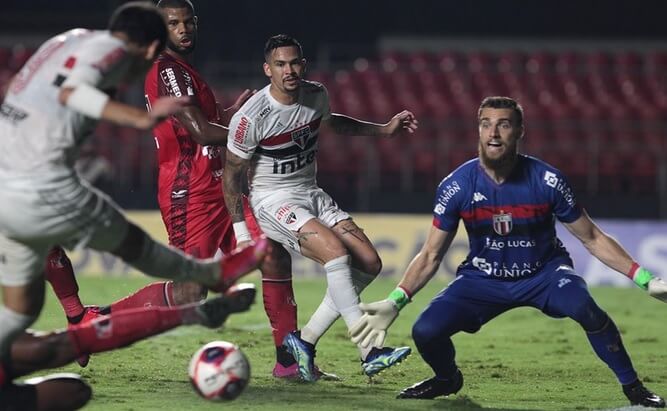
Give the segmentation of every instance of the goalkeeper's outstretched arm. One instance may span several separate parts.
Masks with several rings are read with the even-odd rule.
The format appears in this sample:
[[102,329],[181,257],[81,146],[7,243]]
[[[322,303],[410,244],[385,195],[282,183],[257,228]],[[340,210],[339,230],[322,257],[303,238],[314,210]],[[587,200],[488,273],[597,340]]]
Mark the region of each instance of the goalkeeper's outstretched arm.
[[372,344],[376,346],[382,346],[388,329],[398,315],[399,311],[410,301],[411,297],[419,291],[436,273],[445,254],[454,239],[455,232],[445,232],[432,225],[426,241],[419,253],[412,260],[397,287],[386,299],[368,304],[361,303],[360,308],[364,313],[357,323],[350,330],[350,335],[353,342],[366,347]]
[[609,267],[627,276],[631,279],[641,288],[648,291],[649,295],[662,301],[667,303],[667,284],[660,278],[655,276],[646,269],[633,260],[629,253],[624,249],[618,241],[603,231],[593,222],[585,211],[578,219],[571,223],[564,224],[567,229],[576,237],[580,240],[587,250],[594,256]]

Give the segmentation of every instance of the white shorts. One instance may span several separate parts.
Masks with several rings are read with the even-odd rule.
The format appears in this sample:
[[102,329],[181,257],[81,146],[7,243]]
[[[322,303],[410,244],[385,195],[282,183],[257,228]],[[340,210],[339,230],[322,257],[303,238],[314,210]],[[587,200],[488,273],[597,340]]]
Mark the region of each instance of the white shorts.
[[349,214],[341,210],[333,199],[320,188],[310,188],[308,189],[300,189],[280,190],[267,193],[251,193],[250,203],[258,223],[263,232],[270,238],[300,253],[300,246],[296,234],[301,227],[311,219],[316,218],[327,227],[332,227],[339,222],[351,218]]
[[128,228],[127,220],[110,198],[80,179],[74,173],[47,173],[48,177],[34,176],[0,176],[0,190],[3,194],[4,205],[0,208],[0,284],[11,286],[26,285],[42,275],[46,256],[51,247],[58,245],[70,248],[87,246],[101,251],[111,251],[118,247],[126,235]]

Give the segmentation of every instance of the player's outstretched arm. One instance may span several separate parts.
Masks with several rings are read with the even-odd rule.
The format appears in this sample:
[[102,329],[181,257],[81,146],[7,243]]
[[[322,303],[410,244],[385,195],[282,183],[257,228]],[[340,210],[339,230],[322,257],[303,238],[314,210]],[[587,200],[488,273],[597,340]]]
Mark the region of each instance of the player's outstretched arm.
[[87,84],[81,84],[74,87],[63,87],[58,97],[60,103],[90,118],[106,120],[119,125],[132,127],[144,130],[149,130],[158,123],[183,109],[188,102],[187,98],[166,97],[158,99],[153,105],[150,113],[145,110],[112,100],[104,92]]
[[418,122],[413,113],[409,111],[405,110],[395,115],[394,115],[390,121],[384,124],[374,123],[356,119],[352,117],[336,113],[332,113],[330,118],[325,124],[337,134],[354,136],[391,137],[404,132],[413,133],[418,127]]
[[432,226],[429,232],[426,242],[420,251],[412,260],[397,287],[386,299],[368,304],[361,303],[360,308],[364,313],[357,323],[350,328],[350,335],[353,342],[364,347],[371,345],[382,346],[388,329],[397,317],[400,311],[410,300],[435,274],[444,256],[455,236],[455,232],[446,232]]
[[255,94],[256,90],[251,91],[247,88],[237,98],[234,104],[228,108],[219,112],[220,118],[219,123],[209,122],[207,118],[199,107],[192,105],[186,107],[180,112],[175,115],[179,121],[186,129],[194,141],[203,146],[209,145],[222,146],[227,145],[228,127],[231,118],[250,97]]
[[619,242],[604,232],[593,222],[584,210],[582,214],[578,219],[571,223],[564,223],[565,227],[576,237],[580,240],[587,250],[594,256],[609,267],[627,276],[631,279],[641,288],[647,291],[652,296],[664,302],[667,302],[667,283],[652,274],[633,260],[629,253],[623,248]]

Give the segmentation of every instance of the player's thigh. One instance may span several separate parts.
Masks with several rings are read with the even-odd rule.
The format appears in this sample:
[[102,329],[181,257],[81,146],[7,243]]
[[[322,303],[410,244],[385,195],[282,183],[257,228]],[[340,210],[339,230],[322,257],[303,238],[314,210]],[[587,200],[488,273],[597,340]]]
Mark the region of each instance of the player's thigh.
[[370,240],[365,234],[363,230],[350,218],[339,222],[334,225],[332,229],[337,236],[349,251],[353,261],[353,266],[364,272],[375,275],[379,273],[382,267],[382,263],[378,253]]
[[28,246],[0,234],[0,283],[3,289],[3,303],[10,309],[21,314],[32,315],[37,315],[41,309],[44,299],[44,280],[43,276],[46,256],[49,248],[45,245]]
[[568,317],[581,324],[583,328],[589,331],[598,330],[603,327],[607,320],[607,314],[597,304],[591,295],[583,278],[575,274],[572,268],[548,273],[547,281],[550,283],[547,289],[547,296],[546,303],[542,309],[543,312],[551,317],[558,318]]
[[318,262],[324,264],[331,260],[348,254],[348,250],[339,238],[332,230],[317,219],[313,218],[306,222],[300,229],[297,234],[301,250],[301,254]]
[[319,220],[319,211],[311,194],[315,190],[289,191],[282,190],[260,197],[254,194],[251,200],[255,217],[261,229],[269,238],[282,244],[286,247],[323,264],[333,258],[347,254],[346,248],[325,222]]
[[459,276],[453,281],[432,300],[418,318],[413,329],[413,337],[415,333],[426,339],[441,336],[450,336],[460,331],[471,333],[478,331],[482,326],[492,319],[513,307],[510,301],[489,281]]

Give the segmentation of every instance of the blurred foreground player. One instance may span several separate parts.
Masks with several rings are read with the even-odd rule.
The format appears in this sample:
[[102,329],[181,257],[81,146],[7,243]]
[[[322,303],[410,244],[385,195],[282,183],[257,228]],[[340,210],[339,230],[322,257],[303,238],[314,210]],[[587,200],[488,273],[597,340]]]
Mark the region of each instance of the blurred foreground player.
[[20,410],[25,411],[71,410],[80,408],[90,399],[91,388],[75,374],[58,374],[18,382],[10,381],[15,378],[38,370],[63,366],[84,354],[102,352],[130,345],[135,342],[182,325],[198,324],[211,328],[216,328],[222,325],[230,314],[246,311],[254,301],[256,291],[253,284],[240,284],[230,287],[224,295],[201,302],[172,307],[155,307],[125,310],[116,312],[112,315],[101,316],[90,322],[47,334],[31,332],[22,333],[12,344],[9,360],[5,362],[0,378],[7,382],[0,384],[0,411]]
[[268,243],[262,238],[245,249],[218,260],[197,260],[157,243],[138,227],[128,222],[117,206],[104,195],[80,180],[73,167],[79,146],[99,119],[142,129],[149,129],[166,117],[181,110],[185,100],[171,97],[157,100],[150,113],[109,99],[101,90],[113,89],[121,82],[144,76],[155,58],[164,46],[167,34],[164,20],[156,8],[145,3],[128,3],[117,10],[111,18],[108,31],[71,30],[51,39],[41,46],[12,81],[0,111],[0,133],[6,143],[0,162],[0,188],[8,206],[0,208],[0,281],[2,285],[3,305],[0,310],[0,373],[6,374],[5,364],[11,364],[10,349],[15,339],[34,322],[42,308],[44,297],[44,260],[53,245],[85,246],[112,253],[148,275],[199,282],[223,291],[241,276],[258,267]]
[[643,386],[623,345],[619,331],[610,316],[597,305],[588,291],[585,281],[574,272],[572,260],[555,233],[556,218],[597,258],[611,268],[628,276],[651,295],[663,301],[667,300],[667,284],[638,265],[616,240],[600,230],[576,201],[573,191],[560,171],[535,158],[518,154],[518,142],[524,136],[523,108],[515,101],[506,97],[488,97],[482,102],[478,112],[479,138],[479,157],[465,163],[444,179],[437,189],[433,223],[424,246],[412,261],[397,288],[383,301],[362,305],[364,315],[351,331],[352,339],[364,345],[381,342],[399,311],[435,274],[456,233],[459,221],[463,220],[469,239],[470,253],[458,269],[456,279],[437,295],[420,315],[412,329],[413,338],[423,358],[435,372],[435,376],[403,390],[397,398],[432,398],[459,392],[464,379],[455,361],[455,352],[451,336],[460,331],[474,333],[490,320],[510,309],[523,306],[533,307],[554,318],[568,317],[580,324],[596,354],[614,373],[631,403],[651,407],[665,407],[664,400]]

